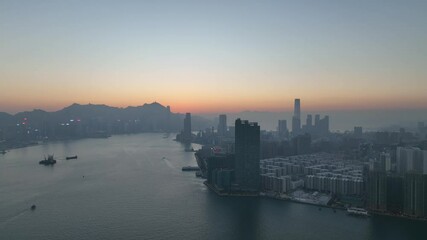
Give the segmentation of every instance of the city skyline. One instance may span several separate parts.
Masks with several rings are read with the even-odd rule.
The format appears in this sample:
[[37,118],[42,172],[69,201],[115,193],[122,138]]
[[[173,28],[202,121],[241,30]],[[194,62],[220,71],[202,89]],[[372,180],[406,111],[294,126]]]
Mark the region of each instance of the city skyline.
[[160,1],[155,3],[118,2],[60,2],[50,1],[36,2],[2,1],[0,11],[2,38],[0,48],[0,87],[3,91],[0,97],[0,111],[15,113],[36,108],[52,111],[74,103],[105,104],[118,107],[133,106],[156,101],[171,106],[178,112],[209,113],[251,111],[291,111],[291,101],[297,97],[305,100],[303,106],[307,111],[386,109],[427,109],[426,61],[427,51],[425,44],[427,23],[424,15],[427,3],[413,1],[409,2],[391,1],[386,5],[379,2],[365,1],[355,3],[330,1],[321,3],[314,1],[309,4],[297,2],[247,2],[244,6],[239,2],[232,3],[220,2],[213,3]]
[[[312,124],[314,124],[316,115],[329,116],[333,119],[330,127],[331,131],[346,131],[353,130],[354,126],[361,126],[366,130],[374,131],[379,130],[395,130],[402,127],[412,130],[416,128],[418,122],[427,121],[427,111],[418,109],[401,109],[369,110],[349,110],[327,111],[314,111],[305,108],[305,100],[302,98],[302,108],[300,108],[301,122],[301,127],[305,127],[311,114]],[[206,114],[200,113],[193,113],[214,125],[218,119],[218,115],[227,114],[232,120],[240,118],[253,120],[260,123],[262,130],[273,131],[277,130],[277,120],[288,120],[290,129],[292,131],[292,121],[294,117],[294,109],[293,110],[277,112],[271,111],[253,111],[229,112],[210,113]],[[63,111],[71,107],[81,106],[82,107],[97,107],[121,110],[140,108],[145,106],[156,105],[161,106],[171,112],[184,115],[186,112],[179,112],[175,110],[174,106],[168,106],[158,102],[146,103],[137,106],[129,106],[125,108],[119,108],[102,104],[73,104],[69,106],[65,106],[57,111],[46,111],[46,109],[37,109],[19,112],[15,114],[11,114],[9,117],[21,115],[27,115],[40,110],[50,113],[54,113]],[[9,115],[0,112],[4,117]]]
[[0,197],[0,239],[115,239],[219,239],[224,240],[305,239],[322,240],[326,239],[373,240],[427,239],[427,17],[427,0],[352,0],[236,0],[232,1],[170,0],[71,0],[0,0]]

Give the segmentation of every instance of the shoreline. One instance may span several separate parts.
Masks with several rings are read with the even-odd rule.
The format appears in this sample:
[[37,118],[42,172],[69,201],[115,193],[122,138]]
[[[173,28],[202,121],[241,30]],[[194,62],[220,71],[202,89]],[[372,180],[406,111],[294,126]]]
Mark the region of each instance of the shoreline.
[[[285,201],[293,203],[309,205],[314,206],[321,208],[328,208],[334,210],[347,211],[347,208],[343,207],[326,205],[319,204],[312,202],[304,201],[300,201],[295,199],[289,198],[285,198],[274,196],[269,195],[264,193],[262,193],[255,195],[236,194],[222,193],[212,186],[205,181],[202,183],[209,188],[208,189],[212,191],[216,194],[221,197],[257,197],[276,200],[281,201]],[[401,215],[397,215],[389,213],[383,212],[368,211],[371,216],[383,216],[402,219],[411,220],[416,221],[427,222],[427,218],[418,218],[409,216]]]
[[[9,146],[2,148],[0,147],[1,150],[5,150],[7,152],[14,149],[18,149],[35,146],[42,145],[48,143],[62,142],[71,141],[81,140],[90,139],[107,139],[114,136],[131,135],[143,134],[148,133],[153,133],[166,134],[169,132],[140,132],[138,133],[129,133],[117,134],[113,134],[106,136],[91,136],[85,137],[69,138],[40,140],[29,141],[29,142],[18,144],[10,144],[14,146]],[[0,144],[4,144],[5,142],[0,143]]]
[[389,217],[393,218],[397,218],[411,220],[418,221],[427,222],[427,218],[420,218],[414,217],[403,215],[398,215],[390,213],[385,212],[381,212],[372,211],[368,212],[373,215]]
[[269,199],[273,199],[281,201],[286,201],[290,202],[303,204],[315,206],[319,207],[323,207],[332,209],[337,210],[348,210],[344,207],[332,206],[319,204],[312,202],[301,201],[290,198],[284,198],[272,196],[265,195],[261,195],[261,197],[264,197]]

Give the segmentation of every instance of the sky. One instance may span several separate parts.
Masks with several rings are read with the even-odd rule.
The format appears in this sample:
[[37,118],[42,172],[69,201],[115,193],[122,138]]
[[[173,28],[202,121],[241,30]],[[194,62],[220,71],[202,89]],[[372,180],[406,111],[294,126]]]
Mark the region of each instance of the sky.
[[304,110],[315,111],[397,109],[427,109],[427,1],[362,0],[310,1],[207,1],[202,0],[192,1],[116,1],[74,0],[66,1],[0,0],[0,111],[13,113],[34,109],[57,110],[73,103],[105,104],[119,107],[136,106],[155,101],[171,106],[172,111],[206,114],[219,112],[260,111],[288,111],[292,109],[294,98],[302,98]]

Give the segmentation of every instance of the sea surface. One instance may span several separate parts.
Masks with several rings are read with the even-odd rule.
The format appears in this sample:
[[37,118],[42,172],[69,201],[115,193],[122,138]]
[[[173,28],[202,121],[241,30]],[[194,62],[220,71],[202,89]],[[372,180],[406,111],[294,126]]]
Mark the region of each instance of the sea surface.
[[[174,135],[166,136],[162,134],[115,135],[107,139],[87,139],[53,143],[12,150],[4,155],[0,155],[0,239],[30,239],[34,240],[65,239],[112,239],[117,240],[124,239],[241,239],[358,239],[427,239],[427,223],[403,219],[376,216],[368,218],[352,217],[343,212],[302,204],[263,198],[220,197],[209,191],[203,184],[203,180],[195,177],[194,172],[181,172],[181,166],[196,165],[194,153],[184,151],[185,147],[180,143],[173,141]],[[55,166],[42,166],[37,163],[45,155],[53,153],[58,160]],[[64,160],[65,156],[78,155],[78,160]],[[31,204],[38,206],[35,211],[30,210]]]

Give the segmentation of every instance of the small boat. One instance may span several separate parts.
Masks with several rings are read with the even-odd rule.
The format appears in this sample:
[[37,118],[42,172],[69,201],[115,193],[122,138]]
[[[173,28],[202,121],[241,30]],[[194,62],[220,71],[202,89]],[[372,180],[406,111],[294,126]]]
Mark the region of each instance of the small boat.
[[30,209],[34,211],[36,209],[36,205],[33,204],[30,208]]
[[66,157],[66,160],[75,159],[79,158],[78,157],[77,155],[73,156]]
[[361,216],[369,216],[369,215],[368,211],[362,208],[361,208],[352,207],[347,209],[347,213],[350,215]]
[[55,160],[53,155],[48,155],[48,157],[46,160],[46,156],[44,160],[40,161],[39,160],[39,164],[47,166],[49,165],[53,165],[56,164],[56,160]]

